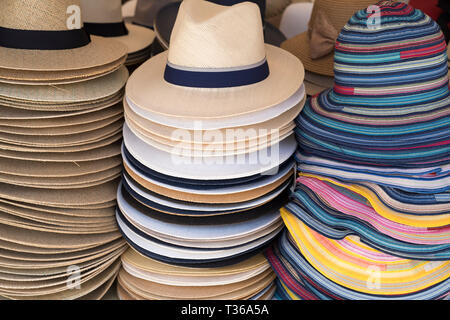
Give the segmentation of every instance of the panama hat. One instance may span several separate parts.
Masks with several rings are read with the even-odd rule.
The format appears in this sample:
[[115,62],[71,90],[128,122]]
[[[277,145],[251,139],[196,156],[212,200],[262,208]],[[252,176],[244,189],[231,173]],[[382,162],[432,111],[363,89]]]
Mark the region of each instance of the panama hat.
[[19,70],[15,73],[25,72],[33,72],[35,80],[40,80],[39,73],[51,73],[52,78],[58,78],[58,73],[65,70],[81,72],[84,78],[89,77],[90,69],[94,68],[101,69],[97,72],[105,73],[110,72],[113,63],[123,58],[126,54],[126,49],[122,44],[95,37],[89,37],[84,28],[81,19],[81,12],[80,1],[65,0],[61,1],[50,0],[46,1],[12,1],[8,0],[2,2],[1,18],[0,67],[1,71]]
[[89,34],[105,37],[112,38],[126,45],[128,49],[127,65],[141,62],[149,57],[150,47],[154,40],[155,36],[153,31],[140,26],[124,22],[121,11],[121,0],[82,0],[82,11],[83,19],[86,30]]
[[374,3],[374,0],[337,0],[315,0],[313,9],[309,25],[309,30],[283,42],[281,47],[297,56],[303,62],[305,69],[310,72],[332,77],[334,75],[333,70],[333,53],[335,41],[340,31],[354,12],[365,8]]
[[[171,39],[171,35],[181,2],[177,2],[173,3],[170,3],[160,9],[157,14],[154,21],[154,28],[157,38],[163,49],[168,50]],[[286,39],[282,32],[280,31],[270,23],[264,21],[265,13],[266,0],[251,0],[250,2],[256,3],[260,9],[262,19],[264,23],[264,37],[266,43],[278,46]],[[244,1],[241,0],[225,1],[223,0],[206,0],[224,6],[231,6]]]
[[[153,57],[133,73],[127,85],[127,99],[142,109],[171,118],[218,118],[261,111],[282,103],[298,92],[301,88],[304,74],[301,62],[285,51],[269,45],[264,45],[259,10],[254,4],[242,3],[229,7],[219,6],[206,1],[189,0],[182,3],[173,32],[171,47],[169,51]],[[248,18],[231,26],[225,23],[223,17],[236,20],[237,12],[245,13]],[[301,101],[301,96],[297,101],[293,101],[292,108]],[[203,105],[211,105],[215,108],[204,108]],[[224,40],[210,42],[212,38]],[[247,30],[244,37],[241,30]]]
[[[366,25],[369,14],[366,10],[358,11],[349,21],[340,34],[336,43],[335,64],[335,86],[308,100],[297,121],[298,128],[297,135],[304,151],[330,159],[358,164],[384,165],[406,168],[439,166],[448,164],[448,136],[450,93],[448,86],[447,55],[446,45],[441,31],[436,23],[423,13],[403,3],[380,3],[382,22],[377,28],[377,35],[384,34],[386,39],[381,44],[368,27],[358,28],[356,24]],[[404,38],[392,31],[407,27],[416,30],[415,34]],[[384,60],[385,50],[400,57],[392,61]],[[417,47],[421,49],[425,47],[435,49],[415,56]],[[354,34],[358,34],[360,40],[354,42]],[[365,58],[369,53],[373,54],[370,61]],[[389,14],[389,20],[382,18]],[[352,62],[348,62],[351,56]]]

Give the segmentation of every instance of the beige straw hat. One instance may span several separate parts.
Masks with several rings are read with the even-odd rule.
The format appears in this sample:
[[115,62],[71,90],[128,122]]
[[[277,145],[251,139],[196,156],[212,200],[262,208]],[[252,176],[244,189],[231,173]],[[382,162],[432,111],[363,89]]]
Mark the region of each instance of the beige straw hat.
[[[127,98],[130,102],[146,111],[171,118],[188,119],[217,119],[265,111],[270,108],[284,103],[302,89],[304,70],[301,62],[291,54],[279,48],[264,44],[263,31],[259,7],[253,3],[244,2],[233,6],[220,6],[207,1],[193,0],[185,0],[181,4],[176,22],[172,33],[170,50],[152,58],[135,71],[128,82],[126,90]],[[293,107],[300,101],[293,101]]]
[[[79,0],[2,0],[2,10],[0,10],[0,70],[16,70],[28,72],[49,72],[85,70],[89,73],[89,69],[102,67],[113,64],[126,56],[127,48],[119,42],[114,42],[98,37],[91,37],[85,32],[81,18],[81,8]],[[110,66],[99,72],[103,74],[111,70]],[[40,79],[39,74],[33,74],[36,80]]]
[[82,8],[82,16],[86,30],[92,35],[96,35],[110,38],[119,41],[127,46],[129,54],[140,51],[150,46],[153,42],[155,38],[155,34],[153,30],[140,26],[129,23],[124,23],[121,7],[121,0],[81,0]]
[[363,9],[376,2],[375,0],[315,0],[313,9],[309,25],[309,30],[292,38],[285,41],[280,47],[292,53],[302,61],[306,70],[323,75],[334,76],[333,66],[334,62],[334,47],[335,41],[340,31],[345,25],[352,15],[358,10]]

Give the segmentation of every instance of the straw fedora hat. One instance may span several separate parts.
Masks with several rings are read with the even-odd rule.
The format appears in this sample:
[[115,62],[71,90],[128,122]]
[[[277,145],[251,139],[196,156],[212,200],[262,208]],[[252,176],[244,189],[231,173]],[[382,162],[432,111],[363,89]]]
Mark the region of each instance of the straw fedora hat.
[[121,0],[81,0],[82,6],[82,14],[85,28],[88,34],[111,38],[111,37],[119,41],[127,46],[129,54],[137,52],[149,47],[153,43],[155,36],[153,31],[143,27],[124,22],[121,9]]
[[283,42],[281,47],[297,56],[303,63],[306,70],[323,75],[330,76],[334,76],[333,67],[333,53],[335,41],[340,31],[354,12],[367,7],[375,2],[374,0],[316,0],[313,9],[309,25],[309,30]]
[[[169,47],[171,35],[181,2],[176,2],[174,3],[170,3],[160,9],[155,17],[153,29],[155,30],[157,39],[163,50],[167,50]],[[266,4],[266,0],[250,0],[248,1],[257,4],[260,10],[262,20],[264,29],[264,34],[265,42],[276,46],[280,46],[282,42],[286,40],[286,38],[280,30],[265,20]],[[205,0],[219,5],[230,6],[243,2],[243,0]]]
[[[102,67],[118,61],[126,55],[126,49],[120,42],[111,42],[102,38],[89,36],[82,26],[80,0],[4,0],[1,5],[0,16],[0,70],[11,70],[49,72],[84,70],[89,71],[89,69]],[[34,77],[39,79],[39,73]]]
[[[285,102],[302,89],[304,70],[301,62],[291,54],[279,48],[264,44],[260,12],[258,7],[252,3],[242,3],[229,7],[216,5],[207,1],[186,0],[181,5],[171,38],[171,47],[168,51],[153,57],[133,73],[126,87],[127,99],[133,104],[146,111],[170,118],[199,120],[205,119],[230,117],[264,111]],[[292,108],[299,103],[303,97],[290,102]]]

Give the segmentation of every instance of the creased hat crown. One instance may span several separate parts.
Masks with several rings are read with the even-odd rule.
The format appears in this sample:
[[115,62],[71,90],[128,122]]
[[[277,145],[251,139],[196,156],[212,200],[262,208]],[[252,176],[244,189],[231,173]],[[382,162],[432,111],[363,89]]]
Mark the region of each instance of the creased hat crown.
[[81,8],[79,0],[1,0],[0,21],[0,27],[11,29],[24,30],[49,31],[60,31],[72,29],[80,29],[83,25],[81,18]]
[[335,84],[333,92],[334,100],[344,104],[349,103],[360,105],[398,106],[398,105],[426,103],[444,99],[449,95],[446,45],[444,37],[437,23],[421,11],[401,2],[381,1],[373,8],[359,11],[351,18],[341,32],[336,42],[335,57]]
[[171,37],[168,58],[169,63],[179,66],[197,68],[229,68],[247,66],[259,63],[265,59],[265,49],[262,22],[259,7],[253,3],[245,2],[231,6],[222,6],[200,0],[186,0],[181,3],[177,19]]
[[315,0],[309,24],[310,30],[314,24],[320,13],[325,15],[330,25],[332,25],[335,29],[339,31],[346,24],[348,20],[356,11],[369,5],[375,2],[375,0]]
[[91,23],[115,23],[123,21],[121,5],[121,0],[81,0],[83,21]]

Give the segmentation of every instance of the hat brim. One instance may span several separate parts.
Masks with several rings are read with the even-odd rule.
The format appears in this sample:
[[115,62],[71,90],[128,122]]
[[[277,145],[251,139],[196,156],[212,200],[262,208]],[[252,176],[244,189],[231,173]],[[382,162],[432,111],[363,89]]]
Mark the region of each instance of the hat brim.
[[[167,62],[168,52],[161,53],[149,60],[133,73],[128,82],[126,89],[127,98],[134,104],[143,109],[152,113],[172,118],[185,119],[211,119],[228,118],[263,111],[287,101],[302,87],[304,76],[303,64],[291,54],[279,48],[266,44],[266,56],[270,71],[269,76],[261,82],[246,86],[218,89],[191,88],[173,85],[164,80],[164,73]],[[292,107],[299,103],[300,99],[292,102]]]
[[124,66],[119,69],[105,76],[91,80],[58,86],[57,88],[52,86],[34,86],[0,83],[0,97],[10,100],[18,100],[22,102],[29,101],[36,102],[44,102],[58,104],[63,104],[80,102],[93,101],[109,97],[124,87],[128,77],[128,71]]
[[113,41],[101,37],[91,36],[91,41],[88,45],[78,48],[66,50],[26,50],[0,47],[0,68],[16,70],[37,71],[55,71],[80,70],[104,66],[118,60],[127,54],[127,48],[119,42]]
[[292,168],[287,172],[281,172],[274,177],[270,176],[266,181],[262,181],[258,183],[254,183],[252,189],[243,189],[247,186],[229,188],[221,194],[218,191],[216,194],[208,193],[201,193],[200,190],[192,190],[187,188],[183,189],[179,188],[176,190],[170,186],[165,186],[144,176],[125,162],[125,171],[128,176],[146,189],[172,199],[191,202],[217,204],[241,202],[253,200],[271,192],[289,179],[293,177],[294,173]]
[[[126,119],[131,120],[139,129],[142,134],[148,134],[153,137],[156,137],[173,141],[182,141],[173,136],[173,132],[179,128],[159,124],[139,115],[138,113],[134,112],[132,108],[127,104],[125,99],[124,104],[125,115]],[[276,117],[267,121],[251,125],[235,127],[232,128],[246,130],[253,129],[258,132],[261,130],[268,130],[268,132],[282,128],[285,128],[290,126],[303,108],[303,104],[299,104]],[[222,134],[223,138],[221,141],[217,141],[217,143],[241,142],[242,141],[248,140],[248,137],[235,137],[231,138],[226,136],[226,130],[232,127],[227,127],[229,128],[219,130]],[[189,133],[193,136],[194,132],[191,129]],[[199,132],[203,130],[195,130]],[[0,125],[2,125],[1,120]]]
[[433,205],[427,204],[420,205],[401,202],[393,197],[385,191],[386,188],[374,183],[368,182],[360,182],[358,183],[342,181],[337,179],[316,174],[311,174],[305,173],[304,176],[311,177],[342,187],[349,189],[365,198],[370,205],[377,208],[377,213],[388,220],[408,226],[424,228],[442,227],[448,224],[449,214],[445,207],[449,204],[437,203]]
[[[125,63],[127,56],[125,55],[114,61],[105,65],[86,69],[76,70],[45,71],[16,70],[0,68],[0,81],[5,83],[31,85],[56,85],[80,82],[101,77],[117,70]],[[125,47],[121,44],[124,49]]]
[[246,163],[220,164],[218,160],[215,165],[204,166],[204,163],[194,163],[174,165],[173,160],[173,154],[165,152],[147,144],[136,136],[125,123],[124,128],[124,142],[127,148],[134,158],[147,167],[168,176],[199,180],[223,180],[239,178],[263,173],[276,168],[290,158],[295,151],[296,147],[296,143],[294,137],[290,136],[279,143],[279,154],[278,161],[265,165],[258,162],[260,161],[253,161],[256,163]]
[[[401,295],[414,294],[427,288],[431,288],[449,278],[445,275],[441,276],[442,272],[449,266],[445,263],[441,265],[432,271],[428,270],[417,270],[413,272],[414,267],[410,267],[411,270],[394,270],[390,267],[398,263],[398,258],[387,253],[393,259],[386,259],[386,254],[383,255],[378,249],[374,249],[357,238],[337,240],[330,239],[313,230],[300,220],[290,213],[285,210],[281,210],[283,219],[288,227],[289,232],[294,239],[299,250],[312,267],[329,279],[342,286],[358,292],[373,295]],[[381,273],[381,281],[376,289],[368,287],[363,279],[366,278],[367,268],[364,264],[366,259],[372,259],[374,253],[384,257],[376,260],[377,265],[383,266]],[[337,276],[335,264],[330,261],[340,261],[341,268]],[[356,249],[351,251],[346,249],[346,242],[352,243]],[[407,265],[409,265],[415,260],[401,259]],[[417,284],[413,287],[404,285],[413,283]],[[400,281],[400,274],[406,276]],[[360,259],[356,262],[355,258]],[[385,276],[389,273],[389,277]]]
[[136,25],[130,23],[126,23],[126,27],[128,30],[128,34],[124,36],[116,37],[111,38],[116,40],[127,46],[128,50],[128,54],[132,54],[141,51],[147,47],[150,52],[150,46],[153,42],[155,38],[155,32],[148,28],[142,26]]
[[[373,108],[350,105],[335,104],[329,96],[332,92],[332,89],[327,89],[319,94],[314,100],[311,100],[309,104],[314,112],[321,116],[335,120],[351,124],[372,126],[376,125],[383,126],[397,126],[411,124],[420,122],[425,123],[439,118],[448,116],[450,112],[448,108],[443,107],[437,108],[440,103],[443,106],[450,101],[447,96],[442,99],[437,101],[433,104],[421,105],[416,105],[405,111],[392,109],[380,109],[375,106],[371,107]],[[326,101],[326,105],[322,104]]]
[[[165,6],[159,10],[155,18],[154,23],[154,29],[158,40],[166,51],[169,47],[171,34],[173,29],[181,2],[176,2],[174,3],[170,3]],[[277,28],[273,25],[265,21],[264,26],[264,33],[265,43],[273,45],[279,47],[283,41],[287,40],[286,39],[285,35]]]
[[281,44],[281,48],[285,49],[293,54],[301,60],[306,70],[319,74],[334,77],[334,52],[331,53],[323,57],[316,59],[312,59],[310,55],[310,41],[308,31],[298,35],[285,41]]
[[306,93],[309,96],[314,96],[317,94],[318,94],[326,89],[326,87],[323,87],[315,84],[306,80],[304,82]]
[[199,285],[219,285],[232,283],[244,280],[250,276],[266,270],[270,268],[270,266],[262,254],[253,257],[240,263],[226,267],[209,269],[197,268],[189,268],[173,265],[169,265],[143,256],[130,247],[121,257],[125,270],[140,271],[151,279],[152,275],[158,275],[162,283],[169,285],[178,285],[182,280],[186,281],[196,276]]
[[275,275],[272,271],[266,270],[241,281],[229,284],[203,286],[199,286],[195,283],[182,284],[181,286],[161,284],[157,281],[153,281],[142,279],[142,277],[133,275],[122,269],[118,277],[119,285],[130,295],[136,299],[165,300],[190,299],[232,300],[249,299],[268,288],[272,286],[275,279]]

